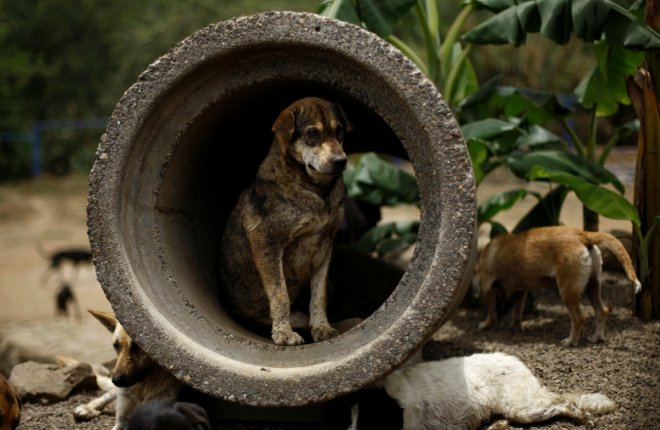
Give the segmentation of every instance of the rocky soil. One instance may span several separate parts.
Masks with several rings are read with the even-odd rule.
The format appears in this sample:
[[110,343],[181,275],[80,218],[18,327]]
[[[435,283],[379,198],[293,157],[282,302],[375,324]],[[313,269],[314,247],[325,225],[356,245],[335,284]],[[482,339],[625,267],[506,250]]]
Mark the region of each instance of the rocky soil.
[[[478,331],[477,324],[484,317],[481,310],[468,307],[461,308],[452,319],[439,330],[423,350],[425,359],[438,359],[480,352],[503,351],[520,357],[541,381],[556,392],[602,392],[615,401],[619,406],[614,412],[596,419],[595,428],[603,430],[648,430],[658,428],[660,414],[660,320],[646,323],[633,316],[628,308],[630,288],[618,275],[609,275],[606,280],[603,295],[615,307],[607,322],[607,343],[590,344],[585,337],[593,330],[593,312],[585,303],[584,310],[589,319],[579,346],[572,348],[562,347],[559,341],[568,334],[569,324],[567,312],[554,292],[548,290],[537,296],[538,303],[534,311],[526,315],[522,334],[509,331],[506,315],[498,328],[488,331]],[[79,393],[64,401],[50,405],[25,404],[19,430],[44,429],[75,429],[98,430],[111,428],[113,420],[111,407],[105,414],[88,423],[74,423],[71,411],[76,405],[90,400],[93,393]],[[322,424],[250,422],[221,423],[218,429],[270,429],[274,430],[325,429]],[[544,430],[566,430],[586,427],[564,420],[557,421],[532,426]],[[514,429],[526,429],[526,426],[513,426]]]

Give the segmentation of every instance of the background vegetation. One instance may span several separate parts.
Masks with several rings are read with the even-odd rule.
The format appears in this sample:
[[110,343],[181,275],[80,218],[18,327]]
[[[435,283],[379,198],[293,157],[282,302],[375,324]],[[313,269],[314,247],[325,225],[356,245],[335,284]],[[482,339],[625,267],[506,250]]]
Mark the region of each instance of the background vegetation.
[[[54,1],[50,0],[0,0],[0,182],[30,177],[30,138],[36,121],[88,118],[108,118],[123,93],[148,65],[185,37],[206,25],[237,16],[267,10],[281,10],[314,11],[317,2],[306,0],[147,0],[142,1],[126,0],[99,1],[93,0]],[[42,135],[44,169],[46,173],[62,175],[74,171],[88,172],[102,129],[66,129],[60,130],[45,130]]]
[[[209,24],[237,16],[268,10],[290,10],[316,12],[320,2],[312,0],[185,0],[112,1],[76,0],[64,2],[44,0],[0,0],[0,182],[30,177],[30,141],[36,121],[87,118],[107,118],[123,93],[149,64],[189,34]],[[501,84],[545,89],[557,93],[569,93],[592,67],[595,55],[583,44],[572,41],[560,49],[555,43],[531,34],[524,46],[475,46],[470,56],[477,82],[486,82],[495,75],[501,76]],[[46,173],[62,175],[73,171],[88,172],[102,129],[66,129],[42,132],[44,169]],[[458,1],[442,1],[438,11],[439,28],[448,28],[462,9]],[[414,16],[409,14],[392,29],[397,34],[404,33],[412,45],[423,43],[421,33],[410,31]],[[612,131],[616,125],[630,120],[634,115],[630,109],[625,109],[609,120],[598,125],[605,132]],[[469,18],[466,27],[472,26],[489,13],[477,11]],[[588,127],[588,122],[579,120],[582,114],[578,113],[577,127]],[[550,70],[561,70],[561,73],[546,73]],[[631,137],[626,143],[635,143]]]
[[[317,0],[184,0],[104,1],[0,0],[0,181],[25,179],[35,173],[32,163],[34,147],[39,149],[45,173],[60,175],[89,171],[103,126],[122,94],[148,65],[188,35],[205,26],[228,18],[269,10],[289,10],[317,12],[356,23],[390,41],[410,57],[434,81],[458,117],[473,161],[477,183],[493,170],[503,165],[521,178],[556,184],[544,197],[521,188],[491,198],[479,208],[479,222],[490,222],[495,230],[502,230],[491,218],[529,194],[540,202],[517,226],[516,230],[558,222],[558,215],[567,192],[575,192],[585,206],[584,228],[598,229],[598,215],[632,220],[639,243],[640,262],[644,263],[649,250],[660,254],[650,241],[654,213],[649,214],[651,221],[641,221],[636,209],[623,196],[623,187],[615,176],[602,167],[612,145],[637,143],[637,125],[624,82],[643,58],[642,49],[658,49],[659,34],[638,29],[644,2],[600,0],[542,0],[522,2],[510,0]],[[380,252],[412,244],[416,238],[416,223],[402,223],[375,230],[364,240]],[[349,189],[373,194],[380,184],[355,183],[367,175],[348,173]],[[375,170],[371,178],[378,182],[378,171],[392,177],[391,169],[365,161],[363,168]],[[401,196],[411,200],[409,190],[395,190]],[[627,25],[634,20],[634,31]]]

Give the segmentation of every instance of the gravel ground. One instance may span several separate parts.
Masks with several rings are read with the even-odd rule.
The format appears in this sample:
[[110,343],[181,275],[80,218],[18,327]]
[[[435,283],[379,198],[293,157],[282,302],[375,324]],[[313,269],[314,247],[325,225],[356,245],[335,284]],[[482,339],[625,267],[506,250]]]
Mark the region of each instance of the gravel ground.
[[[607,343],[589,344],[586,339],[593,330],[593,310],[584,302],[583,310],[588,319],[579,347],[566,349],[559,344],[569,331],[569,318],[555,291],[547,290],[537,295],[538,303],[534,312],[525,318],[522,333],[512,333],[506,326],[508,314],[497,328],[484,332],[477,330],[477,324],[485,315],[480,308],[462,307],[434,336],[424,350],[425,359],[437,359],[480,352],[503,351],[520,357],[541,381],[555,391],[601,391],[617,402],[618,408],[610,414],[597,418],[595,428],[605,430],[652,430],[660,427],[660,321],[642,322],[631,314],[630,287],[619,282],[617,276],[611,275],[604,281],[603,296],[614,308],[607,322]],[[0,324],[52,316],[52,288],[38,287],[38,280],[47,263],[34,251],[34,237],[41,237],[48,249],[53,249],[59,241],[63,244],[86,243],[85,209],[86,199],[86,178],[68,178],[62,181],[44,181],[13,186],[0,186],[0,305]],[[112,407],[91,422],[75,423],[71,412],[74,407],[89,400],[99,393],[79,393],[62,402],[50,405],[24,404],[20,430],[45,430],[56,429],[93,430],[110,429],[114,421],[114,411]],[[109,305],[90,271],[82,270],[76,284],[76,292],[82,308],[108,309]],[[323,430],[322,424],[266,423],[219,423],[216,429],[227,430],[263,429],[268,430]],[[568,197],[561,218],[568,225],[580,225],[581,207]],[[482,183],[479,190],[481,200],[499,191],[521,185],[495,181]],[[516,429],[531,428],[549,430],[567,430],[584,428],[564,420],[528,427],[512,427]],[[505,218],[498,220],[510,228],[526,210],[525,201],[503,214]],[[614,229],[629,230],[630,224],[601,218],[601,229],[607,231]],[[629,166],[634,166],[634,156],[624,157],[619,154],[609,158]],[[410,211],[394,212],[388,216],[410,219]]]
[[[476,326],[483,317],[482,309],[464,306],[433,337],[424,349],[424,359],[438,359],[480,352],[503,351],[520,357],[540,380],[555,391],[603,392],[619,405],[613,413],[596,418],[595,428],[605,430],[640,430],[657,429],[660,418],[660,321],[644,322],[633,316],[630,310],[630,288],[618,276],[609,274],[604,283],[603,296],[614,308],[607,321],[607,343],[591,344],[585,339],[593,329],[593,311],[583,302],[583,309],[588,319],[579,347],[563,348],[559,342],[569,331],[568,313],[553,290],[538,291],[536,308],[525,317],[522,333],[512,333],[507,326],[508,314],[504,317],[498,328],[484,332],[477,330]],[[113,422],[113,408],[91,422],[75,423],[71,413],[75,406],[92,398],[93,393],[77,394],[62,402],[50,405],[25,404],[19,430],[46,429],[81,429],[92,430],[111,429]],[[323,429],[323,424],[242,422],[238,423],[218,423],[217,429],[229,430],[262,429],[278,430]],[[532,427],[547,430],[571,430],[585,427],[564,420],[559,420]],[[514,430],[531,427],[513,426]]]

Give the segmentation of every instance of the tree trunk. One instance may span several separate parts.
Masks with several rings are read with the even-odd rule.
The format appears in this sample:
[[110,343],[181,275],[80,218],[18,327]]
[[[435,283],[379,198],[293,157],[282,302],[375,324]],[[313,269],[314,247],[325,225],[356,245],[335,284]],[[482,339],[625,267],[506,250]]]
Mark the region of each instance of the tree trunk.
[[599,215],[598,213],[587,208],[583,206],[583,229],[587,231],[599,231]]
[[[647,235],[653,224],[654,217],[660,214],[660,112],[658,104],[660,88],[656,83],[657,73],[660,69],[660,54],[654,51],[647,51],[644,64],[640,66],[635,76],[628,79],[628,91],[637,115],[640,120],[640,130],[638,140],[634,201],[640,215],[642,236]],[[635,261],[642,288],[642,294],[637,298],[634,311],[638,316],[647,321],[653,318],[660,318],[660,228],[656,228],[653,233],[647,255],[640,251],[641,247],[637,236],[633,235],[635,242],[633,248]],[[660,29],[660,0],[646,0],[646,23],[656,30]],[[640,273],[643,258],[647,258],[649,273]]]

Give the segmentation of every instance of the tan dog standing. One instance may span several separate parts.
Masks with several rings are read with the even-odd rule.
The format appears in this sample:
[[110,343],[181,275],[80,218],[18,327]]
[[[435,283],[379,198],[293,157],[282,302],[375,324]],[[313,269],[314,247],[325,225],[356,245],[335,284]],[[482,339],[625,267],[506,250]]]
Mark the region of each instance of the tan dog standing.
[[183,385],[170,373],[151,359],[131,338],[112,313],[90,310],[88,311],[101,322],[112,334],[112,343],[117,355],[116,363],[112,373],[112,383],[117,387],[108,391],[99,397],[86,404],[78,406],[74,411],[74,417],[78,420],[88,420],[99,415],[105,406],[116,399],[116,415],[115,424],[112,430],[127,430],[131,414],[139,405],[152,400],[172,401],[176,400]]
[[221,242],[219,269],[222,291],[228,311],[239,321],[250,327],[270,328],[272,339],[276,345],[298,345],[304,342],[302,336],[292,330],[291,307],[302,288],[311,288],[309,327],[314,342],[330,339],[339,333],[330,324],[327,317],[327,276],[334,239],[344,213],[345,188],[342,177],[348,160],[342,146],[344,133],[351,128],[341,107],[323,99],[311,97],[296,101],[280,113],[272,128],[274,139],[268,154],[259,167],[255,181],[242,193],[227,222]]
[[628,278],[635,286],[636,294],[642,287],[636,276],[631,259],[623,245],[613,235],[602,232],[590,232],[563,226],[534,228],[518,234],[506,234],[495,237],[481,252],[478,264],[478,274],[482,295],[487,311],[487,318],[478,325],[480,329],[490,328],[496,321],[496,300],[492,285],[497,282],[507,294],[514,293],[519,294],[513,310],[512,326],[517,329],[521,329],[521,317],[528,289],[546,286],[557,286],[561,297],[568,309],[571,321],[570,335],[561,342],[565,345],[576,346],[585,320],[580,308],[580,300],[585,292],[593,307],[596,318],[596,332],[590,339],[592,342],[603,341],[605,336],[605,321],[610,309],[603,304],[601,296],[600,279],[602,268],[602,259],[599,247],[604,247],[613,253],[622,265]]

